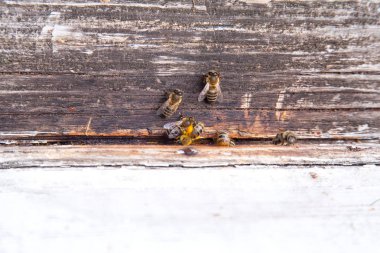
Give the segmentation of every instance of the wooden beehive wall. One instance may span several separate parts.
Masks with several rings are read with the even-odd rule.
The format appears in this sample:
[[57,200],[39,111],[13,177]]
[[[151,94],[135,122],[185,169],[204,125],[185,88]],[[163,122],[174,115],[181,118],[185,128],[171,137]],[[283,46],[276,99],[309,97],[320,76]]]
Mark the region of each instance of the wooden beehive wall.
[[[162,136],[162,124],[176,119],[165,120],[157,117],[155,111],[165,99],[165,91],[180,87],[185,93],[179,112],[205,122],[207,126],[206,136],[211,136],[215,130],[228,129],[235,138],[271,138],[280,128],[294,130],[300,138],[331,139],[380,139],[380,3],[376,1],[317,1],[215,0],[135,0],[102,2],[98,1],[0,1],[0,139],[6,140],[24,137],[55,136]],[[221,71],[224,102],[213,106],[197,102],[197,97],[203,86],[201,76],[211,68]]]

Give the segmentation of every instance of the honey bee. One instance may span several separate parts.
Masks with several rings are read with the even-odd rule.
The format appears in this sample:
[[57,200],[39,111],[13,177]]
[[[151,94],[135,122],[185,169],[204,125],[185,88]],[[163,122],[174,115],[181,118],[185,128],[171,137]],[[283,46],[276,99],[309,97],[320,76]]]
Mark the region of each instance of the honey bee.
[[200,134],[203,132],[204,124],[201,122],[196,122],[193,117],[184,117],[180,120],[175,122],[171,122],[164,125],[164,128],[166,131],[169,139],[175,139],[181,144],[186,146],[192,144],[195,139],[199,138]]
[[183,93],[181,90],[177,89],[176,89],[171,92],[168,93],[168,98],[162,106],[158,109],[157,114],[167,118],[173,115],[177,110],[182,101]]
[[196,123],[193,117],[183,117],[181,123],[181,127],[186,135],[190,136],[194,129],[194,126]]
[[179,139],[179,143],[185,146],[191,145],[193,140],[192,139],[191,137],[185,134],[181,135]]
[[199,137],[202,133],[204,129],[204,123],[200,122],[197,122],[193,128],[192,133],[191,131],[190,136],[193,140],[194,139],[200,138]]
[[180,137],[182,135],[187,135],[189,136],[193,131],[193,127],[195,123],[194,119],[191,117],[185,117],[181,119],[181,120],[165,124],[163,127],[166,131],[169,139],[176,139]]
[[279,133],[278,133],[273,140],[272,143],[276,145],[291,145],[295,143],[297,139],[295,135],[295,134],[290,131],[284,131]]
[[180,125],[182,121],[178,121],[176,122],[171,122],[164,125],[163,128],[165,129],[169,139],[175,139],[179,137],[182,133],[182,129],[181,129]]
[[213,103],[217,101],[222,101],[223,99],[223,95],[221,91],[220,85],[220,81],[221,79],[220,75],[217,71],[213,70],[210,70],[205,77],[204,82],[205,82],[205,86],[204,88],[199,95],[198,100],[200,102],[204,100],[207,96],[207,100],[209,103]]
[[224,131],[220,132],[219,132],[215,141],[216,141],[216,145],[221,146],[235,146],[235,144],[230,138],[228,133]]

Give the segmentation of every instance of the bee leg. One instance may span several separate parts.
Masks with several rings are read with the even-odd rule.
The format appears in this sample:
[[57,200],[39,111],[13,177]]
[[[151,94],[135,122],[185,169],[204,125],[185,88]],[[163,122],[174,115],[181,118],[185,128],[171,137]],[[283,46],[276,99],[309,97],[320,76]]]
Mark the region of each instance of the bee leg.
[[181,120],[185,117],[183,115],[182,112],[179,112],[179,116],[178,119]]
[[279,134],[275,134],[277,135],[273,138],[272,143],[275,145],[277,145],[281,143],[281,136]]
[[165,94],[166,98],[169,98],[172,92],[173,91],[166,91]]

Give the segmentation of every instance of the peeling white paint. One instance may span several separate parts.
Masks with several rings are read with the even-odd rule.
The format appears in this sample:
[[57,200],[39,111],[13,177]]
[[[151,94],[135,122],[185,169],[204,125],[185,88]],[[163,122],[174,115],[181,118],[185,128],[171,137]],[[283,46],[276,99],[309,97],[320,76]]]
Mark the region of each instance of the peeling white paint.
[[[157,67],[157,73],[159,76],[166,75],[174,75],[180,73],[187,74],[191,73],[188,70],[188,65],[192,65],[197,64],[197,62],[184,60],[180,58],[176,57],[162,56],[158,56],[152,60],[152,63],[156,64],[161,67]],[[163,65],[168,65],[166,66]]]
[[91,127],[92,117],[90,117],[88,122],[86,126],[85,135],[88,135],[88,133]]
[[[380,37],[379,29],[379,25],[364,25],[366,26],[358,25],[349,25],[351,26],[344,27],[328,26],[318,27],[314,29],[309,31],[305,30],[302,31],[302,33],[323,34],[324,36],[331,37],[350,38],[357,38],[365,36],[378,37]],[[349,15],[344,17],[340,16],[336,16],[335,20],[342,20],[352,18]],[[360,32],[357,31],[360,30]]]
[[326,51],[329,53],[331,53],[335,51],[335,50],[331,48],[331,45],[327,45],[326,47]]
[[[322,73],[305,72],[311,75],[307,76],[302,77],[304,78],[324,78],[343,79],[347,79],[347,76],[345,75],[330,73],[326,73],[320,74]],[[368,74],[365,75],[361,74],[350,74],[350,79],[355,80],[364,80],[379,81],[380,79],[380,75]],[[358,90],[363,90],[363,91],[367,90],[372,92],[376,92],[380,93],[380,92],[377,88],[377,90],[373,89],[373,90],[368,89],[354,88]],[[344,86],[339,87],[342,89],[352,89],[352,88]],[[325,84],[329,86],[331,85],[329,84]]]
[[241,98],[241,103],[240,108],[243,109],[249,109],[251,104],[252,94],[250,93],[245,93]]
[[54,134],[58,134],[55,132],[50,132],[32,131],[19,131],[15,132],[11,131],[1,131],[0,134],[0,136],[32,136],[32,137],[40,135]]
[[83,51],[84,54],[91,55],[93,54],[93,51],[88,49],[84,50],[86,51]]
[[[64,25],[54,25],[54,28],[52,32],[52,36],[51,40],[52,40],[53,53],[57,53],[60,48],[65,48],[69,42],[77,42],[84,41],[86,40],[86,36],[80,31],[76,28],[70,26]],[[86,49],[85,48],[84,53],[88,50]]]
[[155,48],[160,47],[159,45],[149,44],[128,44],[128,46],[135,49],[142,48]]
[[234,31],[244,33],[257,33],[257,31],[249,30],[251,29],[240,28],[228,26],[210,26],[208,27],[193,27],[192,29],[196,31],[212,31]]
[[55,24],[59,21],[61,14],[60,12],[51,12],[47,19],[45,20],[46,24],[42,29],[40,35],[38,39],[41,40],[46,39],[50,39],[52,31],[53,31],[54,27]]
[[365,125],[360,125],[357,127],[358,131],[349,131],[344,127],[337,127],[329,130],[328,133],[332,135],[328,137],[334,137],[339,136],[353,138],[351,137],[369,138],[373,139],[376,138],[380,138],[380,129],[372,127],[369,127],[368,124],[363,124]]
[[369,128],[368,124],[362,124],[364,125],[359,125],[358,127],[358,131],[364,131],[369,129]]
[[354,67],[352,66],[345,69],[340,72],[360,71],[379,71],[380,69],[380,64],[362,64]]
[[106,43],[122,43],[127,42],[129,37],[127,34],[121,33],[101,33],[97,34],[98,41],[103,44]]
[[281,116],[281,111],[277,111],[280,110],[283,108],[284,97],[285,98],[286,89],[284,90],[282,90],[279,94],[275,107],[276,113],[275,111],[275,116],[277,120],[280,120]]
[[155,64],[196,64],[198,63],[194,61],[190,61],[184,60],[178,57],[163,56],[159,56],[152,60],[152,62]]
[[191,10],[193,9],[199,11],[207,11],[206,5],[197,5],[193,6],[192,4],[188,4],[172,3],[168,2],[164,4],[151,4],[131,2],[119,3],[112,3],[112,1],[108,3],[94,2],[85,2],[81,3],[73,2],[66,2],[59,3],[57,2],[53,3],[39,2],[35,2],[29,1],[31,2],[8,1],[4,1],[5,4],[19,5],[24,6],[33,6],[46,5],[53,6],[72,7],[85,8],[89,6],[97,6],[101,7],[110,6],[118,6],[147,8],[170,9],[186,9]]
[[334,96],[332,100],[334,102],[340,101],[340,94],[338,94]]
[[[375,89],[357,88],[343,86],[339,87],[327,85],[331,87],[290,87],[286,89],[289,92],[295,93],[314,92],[334,92],[349,91],[363,93],[379,93],[380,95],[380,91]],[[339,94],[334,97],[339,98],[340,98],[340,94]],[[320,75],[323,76],[328,76],[326,75]],[[350,74],[350,78],[352,78],[351,76]],[[376,80],[378,79],[374,79],[372,80]],[[346,76],[345,79],[347,78]],[[368,79],[371,80],[373,79]]]
[[279,94],[276,104],[275,110],[276,109],[282,109],[283,103],[285,96],[286,90],[282,90]]
[[61,40],[62,41],[79,40],[83,39],[84,36],[82,32],[77,31],[74,27],[72,27],[65,25],[54,25],[54,28],[52,32],[52,40],[55,41]]
[[7,145],[11,145],[19,143],[17,141],[7,140],[0,140],[0,144]]
[[240,0],[240,2],[251,3],[255,3],[266,4],[271,2],[271,0]]
[[27,94],[25,95],[32,94],[69,94],[78,94],[78,92],[76,91],[65,91],[47,90],[20,90],[22,91],[16,90],[0,90],[0,94]]

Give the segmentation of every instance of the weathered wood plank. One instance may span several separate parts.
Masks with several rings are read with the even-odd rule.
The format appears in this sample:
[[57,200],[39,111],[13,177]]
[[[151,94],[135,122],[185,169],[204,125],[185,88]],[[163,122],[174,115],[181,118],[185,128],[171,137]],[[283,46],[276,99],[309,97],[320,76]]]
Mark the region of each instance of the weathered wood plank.
[[[153,94],[164,94],[165,91],[179,86],[185,93],[185,95],[198,94],[203,87],[202,72],[196,75],[192,74],[186,75],[164,76],[166,77],[141,75],[137,76],[130,75],[124,76],[109,76],[77,75],[73,74],[57,75],[0,75],[0,86],[2,93],[11,92],[42,91],[40,92],[55,91],[64,91],[68,92],[72,91],[95,92],[101,90],[105,92],[148,92],[156,92]],[[367,93],[378,93],[380,86],[380,75],[361,75],[317,74],[305,75],[299,74],[297,75],[263,74],[258,73],[250,76],[222,76],[222,85],[223,91],[233,94],[235,93],[250,92],[254,93],[259,92],[275,93],[286,92],[344,92]]]
[[[33,114],[48,113],[58,113],[62,114],[72,112],[84,114],[110,114],[117,110],[126,114],[131,110],[142,111],[152,114],[162,102],[165,98],[165,94],[159,94],[156,92],[147,91],[135,92],[125,92],[125,94],[121,94],[117,92],[110,92],[105,95],[101,95],[97,92],[89,92],[87,93],[75,91],[65,92],[43,92],[39,91],[23,92],[6,92],[0,93],[0,98],[3,105],[8,105],[9,107],[4,106],[1,114],[10,114],[29,113]],[[227,109],[231,108],[250,109],[264,109],[271,110],[280,109],[284,110],[305,109],[312,109],[316,110],[323,109],[380,109],[380,94],[331,92],[323,92],[275,93],[265,93],[261,92],[241,94],[237,93],[231,94],[225,92],[226,98],[222,103],[213,106],[214,109]],[[184,106],[187,110],[210,108],[209,106],[200,106],[197,101],[197,94],[191,94],[186,96],[187,101],[182,104],[180,112]],[[278,100],[279,95],[283,98],[280,106]]]
[[[41,72],[70,71],[79,72],[130,73],[147,69],[155,69],[160,75],[169,75],[175,73],[198,73],[212,63],[217,65],[224,72],[228,71],[235,73],[242,68],[246,71],[263,72],[298,70],[314,72],[323,71],[344,71],[355,66],[355,71],[364,71],[369,68],[376,72],[376,57],[362,52],[379,52],[379,15],[376,3],[336,2],[320,4],[314,2],[308,3],[280,2],[267,6],[248,5],[238,2],[230,5],[225,2],[220,4],[210,3],[207,9],[199,13],[194,13],[177,2],[171,4],[180,8],[170,8],[170,4],[157,9],[149,4],[136,3],[139,7],[133,7],[134,2],[123,5],[80,4],[80,6],[58,2],[54,4],[40,3],[19,3],[13,4],[10,0],[5,6],[11,15],[5,15],[5,23],[10,30],[14,21],[28,29],[31,16],[35,16],[34,25],[39,25],[42,35],[38,37],[29,35],[29,31],[5,30],[4,44],[17,49],[22,46],[13,42],[20,33],[22,43],[33,44],[29,49],[30,54],[26,53],[28,46],[24,46],[23,54],[14,52],[11,59],[19,64],[8,64],[1,69],[5,71],[23,71],[27,70]],[[23,14],[27,11],[26,22],[22,22]],[[360,35],[353,30],[360,28]],[[126,70],[125,62],[129,63]],[[27,38],[22,37],[25,32]],[[70,64],[63,64],[62,60]],[[91,45],[95,46],[93,51]]]
[[[60,166],[67,167],[90,166],[135,166],[158,167],[205,167],[259,165],[277,165],[281,166],[294,165],[338,165],[349,165],[380,164],[380,144],[371,144],[355,143],[357,144],[324,145],[298,144],[294,146],[256,145],[252,146],[243,145],[230,148],[225,148],[203,145],[196,145],[192,147],[199,152],[194,156],[188,156],[183,153],[183,146],[143,145],[115,145],[75,146],[60,146],[4,147],[0,147],[0,168],[43,167]],[[353,146],[353,149],[347,148]]]
[[[300,138],[320,137],[329,138],[340,138],[351,134],[351,138],[378,138],[379,118],[379,94],[376,89],[378,77],[356,78],[356,82],[336,77],[316,81],[311,77],[302,77],[291,87],[286,87],[287,79],[277,82],[271,78],[257,78],[258,88],[253,82],[245,87],[253,89],[243,94],[230,89],[235,86],[243,88],[231,80],[224,80],[224,84],[231,81],[232,85],[225,85],[226,102],[213,106],[197,102],[196,97],[202,87],[198,77],[185,77],[183,82],[199,84],[185,86],[185,100],[179,111],[185,114],[196,116],[210,127],[209,135],[213,132],[212,128],[221,129],[229,129],[234,137],[246,138],[255,137],[272,137],[280,128],[291,129],[298,132]],[[164,91],[168,90],[167,80],[156,82],[159,87],[150,88],[148,80],[155,81],[151,78],[127,78],[133,85],[125,84],[124,78],[75,76],[70,75],[58,76],[21,76],[5,75],[0,80],[0,93],[2,108],[2,122],[0,130],[4,132],[32,131],[60,133],[93,134],[156,136],[164,134],[160,128],[166,121],[155,116],[155,111],[165,98]],[[87,127],[90,117],[93,120],[89,129]],[[139,86],[139,82],[146,85]]]
[[[0,80],[0,94],[4,109],[3,113],[18,112],[61,112],[70,107],[77,107],[78,111],[89,110],[98,113],[94,107],[105,110],[101,107],[132,109],[156,109],[165,98],[165,92],[170,90],[168,83],[173,83],[173,86],[184,85],[185,98],[183,106],[189,109],[202,108],[197,101],[197,96],[204,86],[199,77],[181,77],[159,80],[151,78],[133,78],[75,77],[70,75],[58,76],[21,76],[4,75]],[[377,85],[377,80],[357,80],[356,85],[329,79],[315,83],[315,79],[299,77],[299,81],[290,87],[286,87],[287,80],[267,80],[265,78],[247,81],[242,84],[232,79],[223,80],[223,88],[225,99],[222,103],[217,103],[213,107],[218,109],[227,108],[262,109],[345,109],[380,108],[380,91],[372,88]],[[332,81],[338,83],[333,86],[328,83]],[[278,108],[280,99],[281,108]],[[266,84],[260,82],[266,80]],[[369,83],[369,87],[363,88]],[[378,81],[380,85],[380,75]],[[350,87],[341,87],[345,85]]]
[[[206,138],[214,138],[216,130],[228,130],[233,138],[272,138],[281,129],[288,129],[293,131],[301,138],[316,138],[341,140],[342,138],[355,139],[379,139],[379,111],[368,111],[364,113],[360,110],[356,111],[337,111],[333,112],[329,110],[292,111],[286,110],[281,111],[255,110],[195,110],[181,110],[186,115],[191,115],[206,124],[205,132],[202,136]],[[152,120],[149,119],[154,112],[138,111],[119,111],[115,109],[112,114],[94,115],[75,113],[67,114],[50,113],[28,114],[18,114],[0,115],[0,120],[2,124],[2,139],[20,135],[28,135],[30,130],[37,136],[48,132],[54,135],[70,135],[129,136],[164,136],[164,131],[162,127],[168,121],[157,117]],[[25,131],[26,125],[29,131]]]
[[[292,129],[302,138],[339,138],[378,139],[380,122],[380,74],[379,70],[380,48],[380,3],[373,1],[196,1],[194,7],[192,1],[112,1],[106,4],[95,1],[83,3],[77,1],[69,2],[55,0],[48,3],[38,1],[0,1],[0,107],[0,139],[8,139],[12,136],[27,136],[30,131],[39,135],[45,132],[55,135],[86,135],[159,136],[163,133],[161,127],[166,121],[156,117],[155,110],[164,99],[164,92],[175,87],[185,91],[185,99],[180,111],[204,121],[208,127],[205,137],[210,137],[217,129],[229,129],[235,138],[269,138],[281,128]],[[222,85],[226,100],[212,107],[195,101],[202,87],[201,75],[211,67],[219,69],[223,76]]]

